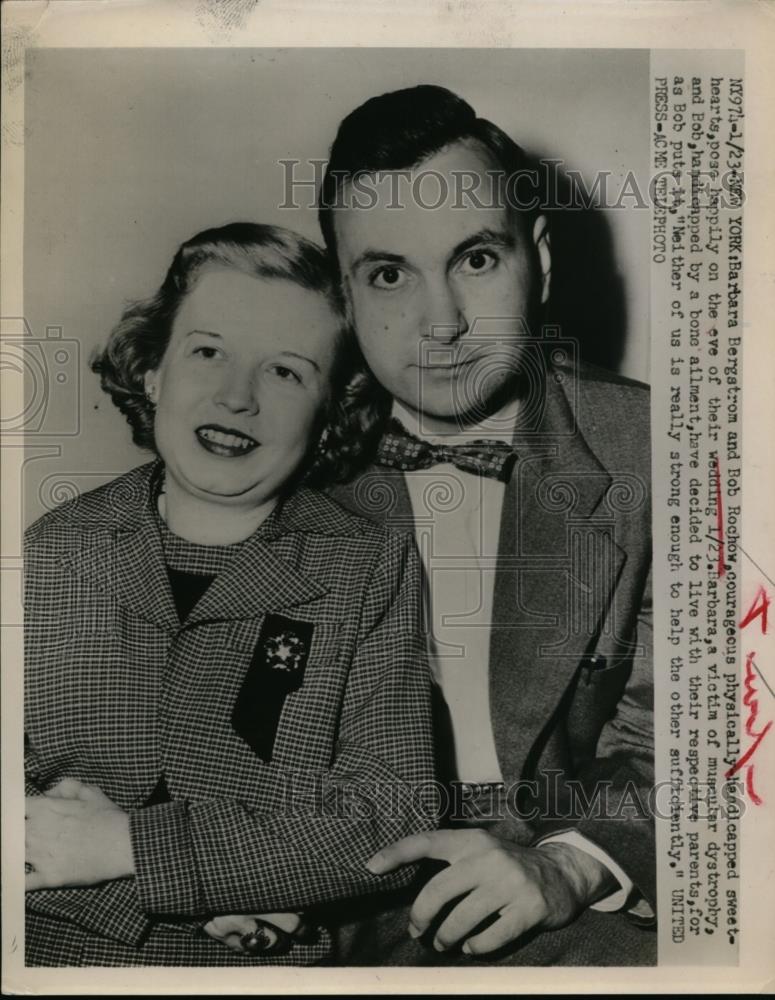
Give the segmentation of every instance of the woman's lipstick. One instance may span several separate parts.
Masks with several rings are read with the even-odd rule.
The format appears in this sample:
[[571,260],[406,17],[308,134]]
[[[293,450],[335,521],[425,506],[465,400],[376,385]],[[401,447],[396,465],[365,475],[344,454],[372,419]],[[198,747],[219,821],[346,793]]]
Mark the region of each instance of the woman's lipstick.
[[227,428],[216,425],[205,425],[196,429],[196,434],[200,444],[209,452],[221,457],[240,457],[249,454],[259,446],[259,442],[247,435],[235,429]]

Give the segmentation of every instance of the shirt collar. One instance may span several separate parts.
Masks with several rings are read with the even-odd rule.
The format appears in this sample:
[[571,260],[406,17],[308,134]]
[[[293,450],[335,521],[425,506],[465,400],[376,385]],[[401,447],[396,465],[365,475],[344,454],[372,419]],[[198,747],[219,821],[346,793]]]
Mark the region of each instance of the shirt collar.
[[512,445],[519,406],[519,399],[512,400],[494,414],[487,417],[483,420],[456,433],[442,435],[425,433],[422,429],[417,414],[405,407],[400,401],[393,399],[392,416],[399,421],[410,434],[430,444],[443,444],[452,445],[465,443],[484,438]]

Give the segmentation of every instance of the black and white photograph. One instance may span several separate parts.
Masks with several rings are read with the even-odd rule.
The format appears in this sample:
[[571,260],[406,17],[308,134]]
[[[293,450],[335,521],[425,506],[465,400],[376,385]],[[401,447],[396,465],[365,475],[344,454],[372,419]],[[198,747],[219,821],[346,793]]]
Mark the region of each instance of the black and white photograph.
[[12,170],[19,251],[2,311],[4,503],[20,539],[3,532],[4,650],[18,640],[18,714],[3,735],[19,771],[4,767],[4,880],[25,912],[5,910],[3,951],[10,990],[64,987],[130,982],[127,970],[156,969],[167,993],[219,982],[249,993],[359,983],[367,992],[424,981],[518,992],[534,969],[574,970],[583,990],[618,969],[621,982],[686,989],[681,966],[718,966],[717,989],[742,974],[748,954],[740,910],[754,898],[775,792],[767,734],[774,716],[775,658],[766,616],[775,588],[766,542],[746,530],[762,513],[741,503],[757,482],[743,463],[743,342],[751,338],[742,246],[749,229],[747,73],[740,46],[675,53],[670,44],[486,43],[396,42],[268,44],[283,4],[163,2],[149,13],[184,15],[190,36],[119,41],[35,44],[40,25],[17,26],[9,9],[3,85],[20,114],[4,113],[5,195]]

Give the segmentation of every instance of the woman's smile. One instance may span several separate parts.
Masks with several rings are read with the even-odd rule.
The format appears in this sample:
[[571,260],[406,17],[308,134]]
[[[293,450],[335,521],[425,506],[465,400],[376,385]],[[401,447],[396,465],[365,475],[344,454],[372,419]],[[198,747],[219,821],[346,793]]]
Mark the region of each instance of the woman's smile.
[[241,457],[250,454],[261,444],[251,437],[237,430],[214,424],[200,426],[195,432],[200,444],[209,452],[221,457]]

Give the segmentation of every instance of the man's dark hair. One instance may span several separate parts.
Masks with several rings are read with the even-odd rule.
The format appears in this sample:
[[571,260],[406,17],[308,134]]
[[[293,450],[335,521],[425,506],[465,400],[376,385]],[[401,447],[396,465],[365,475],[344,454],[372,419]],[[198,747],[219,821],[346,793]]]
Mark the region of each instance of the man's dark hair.
[[[336,238],[334,228],[335,205],[342,204],[340,194],[345,185],[356,175],[409,169],[452,144],[466,139],[478,141],[488,150],[507,183],[529,168],[529,162],[523,150],[502,130],[485,119],[479,118],[467,102],[446,88],[433,85],[420,85],[371,98],[343,119],[331,148],[328,165],[320,188],[318,214],[321,231],[332,257],[336,260]],[[520,210],[525,223],[532,222],[537,213],[536,208]],[[509,196],[510,205],[516,200]]]

